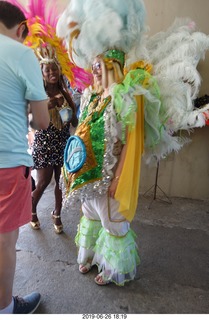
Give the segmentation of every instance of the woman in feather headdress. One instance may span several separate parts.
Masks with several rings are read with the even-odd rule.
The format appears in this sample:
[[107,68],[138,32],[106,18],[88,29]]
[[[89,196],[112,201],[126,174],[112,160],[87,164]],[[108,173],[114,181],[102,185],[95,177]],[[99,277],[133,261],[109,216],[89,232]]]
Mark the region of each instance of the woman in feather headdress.
[[[104,285],[113,282],[118,285],[122,285],[126,282],[136,278],[138,265],[140,261],[133,232],[129,226],[134,217],[136,210],[138,196],[141,158],[145,145],[145,153],[148,162],[153,158],[160,159],[170,152],[179,150],[185,141],[173,134],[179,127],[177,122],[175,128],[169,126],[171,122],[166,107],[161,98],[160,91],[156,78],[151,75],[152,65],[146,62],[151,60],[148,44],[144,40],[145,20],[145,10],[143,0],[105,0],[101,1],[91,0],[70,0],[68,6],[58,21],[57,28],[57,34],[65,39],[71,61],[83,68],[91,67],[96,86],[84,91],[81,106],[81,114],[75,136],[70,138],[65,149],[65,162],[63,173],[64,206],[67,210],[78,200],[82,202],[82,215],[75,240],[79,248],[78,257],[79,271],[86,274],[93,265],[97,264],[99,273],[95,280],[98,285]],[[206,123],[200,111],[200,119],[195,115],[196,123],[191,125]],[[145,60],[138,60],[139,56]]]
[[[140,260],[137,249],[134,232],[129,226],[134,216],[137,202],[141,154],[143,150],[143,105],[141,97],[133,99],[131,94],[127,92],[123,83],[124,77],[124,68],[126,55],[133,46],[134,42],[141,40],[141,33],[144,29],[144,7],[142,1],[83,1],[79,2],[71,1],[68,8],[59,19],[57,29],[59,34],[63,36],[67,27],[69,50],[69,55],[78,66],[85,68],[91,68],[94,78],[94,87],[85,90],[82,97],[81,108],[81,113],[75,135],[69,139],[65,152],[65,165],[63,169],[63,181],[65,196],[64,205],[67,209],[81,199],[83,216],[81,219],[75,241],[79,249],[78,257],[79,269],[80,273],[87,273],[96,263],[99,273],[94,281],[99,285],[103,285],[113,282],[120,286],[135,278]],[[150,76],[148,72],[149,66],[142,63],[139,77],[145,88]],[[77,150],[84,150],[80,156],[82,163],[73,158],[73,154],[79,157]],[[125,98],[122,109],[121,100],[122,93]],[[98,16],[97,25],[95,29],[95,16]],[[114,20],[114,25],[108,28]]]

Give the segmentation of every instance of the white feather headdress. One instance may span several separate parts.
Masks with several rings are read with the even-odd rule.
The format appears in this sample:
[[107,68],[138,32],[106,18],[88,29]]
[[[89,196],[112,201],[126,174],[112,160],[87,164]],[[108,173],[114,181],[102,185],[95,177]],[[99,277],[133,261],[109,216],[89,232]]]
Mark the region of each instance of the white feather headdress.
[[57,29],[58,36],[65,38],[68,49],[72,59],[79,67],[88,68],[95,56],[104,52],[109,49],[117,49],[123,51],[126,55],[137,42],[140,42],[142,34],[145,29],[145,10],[143,0],[105,0],[101,1],[95,0],[70,0],[67,8],[58,20]]

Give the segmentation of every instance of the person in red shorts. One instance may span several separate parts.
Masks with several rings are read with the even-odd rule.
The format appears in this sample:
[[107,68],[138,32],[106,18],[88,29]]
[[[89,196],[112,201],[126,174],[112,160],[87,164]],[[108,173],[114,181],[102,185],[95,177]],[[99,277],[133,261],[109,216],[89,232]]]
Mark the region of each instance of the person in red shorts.
[[31,220],[31,176],[30,172],[33,164],[32,158],[28,151],[28,142],[27,138],[28,128],[28,103],[30,107],[33,117],[33,126],[38,129],[44,129],[48,127],[49,123],[49,118],[47,102],[47,97],[44,89],[41,71],[38,61],[33,51],[22,44],[28,32],[25,16],[19,8],[6,1],[0,1],[0,45],[1,49],[0,62],[0,145],[0,314],[8,314],[13,313],[18,314],[33,313],[39,305],[41,296],[36,292],[30,294],[22,298],[13,295],[13,283],[15,274],[16,258],[16,243],[18,238],[19,228]]

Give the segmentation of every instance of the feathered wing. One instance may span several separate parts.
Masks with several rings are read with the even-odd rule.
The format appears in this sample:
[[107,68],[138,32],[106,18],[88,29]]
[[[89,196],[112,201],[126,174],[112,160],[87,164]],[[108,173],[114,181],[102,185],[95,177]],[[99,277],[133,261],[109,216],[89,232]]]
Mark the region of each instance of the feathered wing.
[[178,130],[189,130],[197,127],[201,127],[205,125],[205,117],[203,112],[209,108],[195,109],[193,101],[198,95],[201,82],[201,78],[197,68],[200,59],[204,59],[205,53],[209,48],[209,36],[203,33],[195,31],[195,23],[189,19],[176,19],[171,27],[165,32],[161,32],[147,39],[147,48],[153,68],[153,74],[156,78],[161,92],[161,100],[169,120],[166,127],[173,132],[178,132]]
[[[209,105],[205,105],[201,110],[194,107],[194,100],[198,95],[201,82],[201,78],[197,68],[200,59],[204,59],[205,53],[209,48],[209,36],[203,33],[195,31],[195,23],[187,18],[185,19],[176,19],[172,26],[166,32],[160,32],[151,37],[146,37],[144,43],[146,55],[153,66],[152,74],[158,84],[160,105],[159,111],[157,110],[156,117],[153,117],[153,113],[152,102],[146,94],[145,97],[145,158],[147,162],[151,161],[153,157],[159,160],[165,157],[173,151],[179,151],[186,143],[190,142],[190,139],[179,134],[179,130],[184,130],[189,133],[193,128],[205,126],[209,109]],[[156,142],[150,145],[150,141]],[[158,127],[161,122],[162,126]],[[158,130],[159,134],[155,135]],[[157,122],[155,118],[159,118]]]

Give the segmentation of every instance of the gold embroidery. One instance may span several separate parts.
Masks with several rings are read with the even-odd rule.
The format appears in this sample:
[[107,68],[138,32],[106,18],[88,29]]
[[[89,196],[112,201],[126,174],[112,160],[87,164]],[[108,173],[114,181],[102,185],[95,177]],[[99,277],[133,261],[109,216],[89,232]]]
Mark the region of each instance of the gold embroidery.
[[[88,108],[88,112],[89,111],[87,116],[83,122],[79,124],[76,130],[75,135],[80,137],[83,141],[85,145],[87,157],[85,162],[81,169],[78,171],[74,173],[68,173],[67,182],[67,190],[71,191],[70,190],[70,187],[76,180],[78,178],[84,174],[85,173],[93,169],[97,166],[97,163],[92,144],[90,134],[90,122],[94,113],[96,112],[100,113],[104,110],[111,100],[111,96],[110,96],[106,98],[101,102],[100,103],[99,98],[94,99],[90,104]],[[86,181],[74,187],[73,190],[75,190],[88,183],[91,181],[95,181],[100,180],[99,178],[95,178],[86,182]]]

